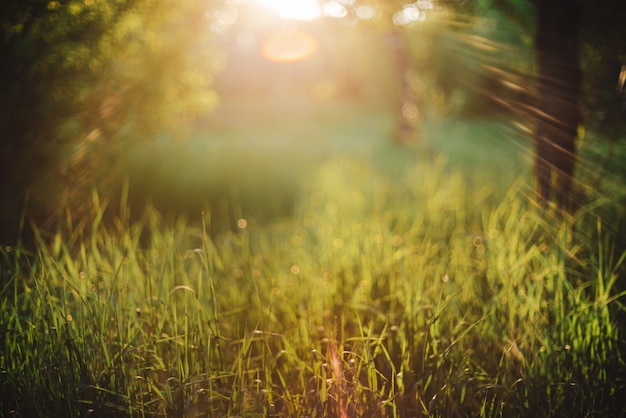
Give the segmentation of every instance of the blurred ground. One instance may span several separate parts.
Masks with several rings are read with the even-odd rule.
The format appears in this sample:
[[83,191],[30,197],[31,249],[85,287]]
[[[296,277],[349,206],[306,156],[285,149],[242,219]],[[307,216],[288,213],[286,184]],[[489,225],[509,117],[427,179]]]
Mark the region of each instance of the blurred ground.
[[[262,221],[290,215],[301,182],[314,176],[318,167],[332,159],[341,158],[356,159],[375,168],[378,175],[391,176],[399,175],[419,161],[434,160],[439,154],[447,158],[449,170],[465,170],[475,181],[498,182],[503,191],[518,177],[527,173],[530,162],[528,152],[529,142],[520,137],[506,121],[476,121],[444,120],[424,123],[421,140],[408,146],[398,145],[392,141],[396,118],[392,111],[348,102],[337,102],[321,104],[295,98],[273,101],[235,100],[224,103],[217,112],[198,126],[189,139],[178,141],[163,137],[154,143],[138,145],[127,154],[125,163],[130,169],[131,195],[137,205],[149,199],[161,210],[187,212],[192,219],[208,208],[219,221],[241,214]],[[237,219],[230,219],[226,224],[232,224]]]

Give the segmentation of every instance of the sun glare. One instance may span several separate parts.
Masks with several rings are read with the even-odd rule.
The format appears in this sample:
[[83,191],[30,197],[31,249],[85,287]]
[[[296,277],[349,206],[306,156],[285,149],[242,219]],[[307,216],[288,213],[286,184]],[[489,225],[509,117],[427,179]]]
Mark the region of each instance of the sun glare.
[[285,19],[308,20],[313,20],[321,16],[321,11],[317,0],[252,0],[255,2],[271,10],[279,16]]

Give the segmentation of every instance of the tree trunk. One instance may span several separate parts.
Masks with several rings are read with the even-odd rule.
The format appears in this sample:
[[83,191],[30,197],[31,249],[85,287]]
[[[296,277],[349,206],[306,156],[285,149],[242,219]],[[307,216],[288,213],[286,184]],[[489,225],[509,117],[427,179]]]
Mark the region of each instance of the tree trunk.
[[572,182],[576,159],[576,142],[578,126],[581,121],[580,103],[581,91],[581,69],[578,55],[579,51],[578,26],[579,21],[577,0],[538,0],[536,4],[537,26],[535,42],[538,64],[537,105],[536,111],[537,123],[535,135],[535,169],[540,197],[544,204],[553,199],[560,208],[566,210],[573,210]]

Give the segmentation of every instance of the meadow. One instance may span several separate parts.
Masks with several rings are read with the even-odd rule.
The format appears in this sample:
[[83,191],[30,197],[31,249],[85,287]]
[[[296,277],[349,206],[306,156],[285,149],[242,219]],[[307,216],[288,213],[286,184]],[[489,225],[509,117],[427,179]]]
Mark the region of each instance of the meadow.
[[[276,194],[234,195],[216,210],[209,208],[193,216],[165,214],[153,206],[131,213],[124,187],[115,205],[95,192],[87,198],[89,211],[78,219],[69,207],[56,231],[37,230],[36,248],[2,247],[2,287],[0,291],[0,414],[4,416],[47,416],[290,417],[623,416],[626,377],[624,330],[624,227],[623,184],[607,175],[592,184],[589,176],[599,172],[581,164],[579,184],[588,185],[587,198],[573,216],[559,216],[555,209],[536,206],[529,170],[528,143],[500,141],[489,124],[472,123],[432,127],[423,145],[411,150],[374,142],[361,152],[362,138],[385,137],[368,131],[367,121],[383,132],[391,123],[359,116],[359,124],[326,127],[340,137],[360,138],[354,142],[327,141],[345,149],[320,152],[317,160],[275,157],[294,132],[288,131],[259,146],[273,158],[250,172],[239,184],[255,189],[269,171],[288,182],[266,184],[263,190],[286,189],[290,208],[279,214]],[[250,144],[231,152],[244,161],[262,160],[257,151],[247,160],[241,154]],[[203,170],[222,170],[231,165],[223,161]],[[307,130],[311,138],[330,138],[322,132]]]

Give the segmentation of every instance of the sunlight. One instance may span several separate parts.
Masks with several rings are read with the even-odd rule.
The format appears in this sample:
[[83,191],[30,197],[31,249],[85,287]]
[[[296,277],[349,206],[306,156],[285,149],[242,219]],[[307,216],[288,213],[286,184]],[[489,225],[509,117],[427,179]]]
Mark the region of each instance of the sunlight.
[[283,19],[309,20],[313,20],[320,17],[320,7],[317,0],[252,0],[255,2],[271,10]]

